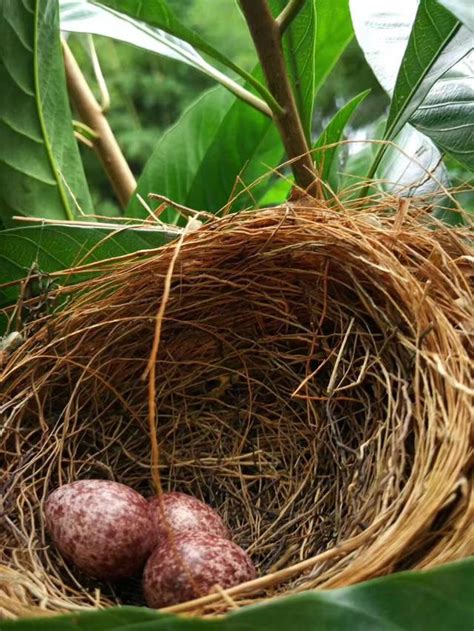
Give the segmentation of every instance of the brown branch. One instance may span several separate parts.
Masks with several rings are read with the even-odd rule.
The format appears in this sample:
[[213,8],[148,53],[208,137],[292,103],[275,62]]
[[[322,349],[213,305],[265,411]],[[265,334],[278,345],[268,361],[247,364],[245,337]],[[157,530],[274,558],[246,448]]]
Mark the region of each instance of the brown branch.
[[93,147],[97,154],[112,185],[118,199],[122,207],[126,208],[136,188],[136,182],[111,129],[109,124],[85,79],[67,43],[63,41],[63,48],[67,85],[70,98],[82,121],[96,133],[97,137],[92,139]]
[[297,186],[306,190],[309,194],[316,195],[320,189],[318,178],[306,139],[286,69],[281,40],[280,23],[273,18],[266,0],[240,0],[241,8],[247,22],[270,92],[282,108],[282,113],[275,113],[274,117],[288,157],[292,162],[292,168]]

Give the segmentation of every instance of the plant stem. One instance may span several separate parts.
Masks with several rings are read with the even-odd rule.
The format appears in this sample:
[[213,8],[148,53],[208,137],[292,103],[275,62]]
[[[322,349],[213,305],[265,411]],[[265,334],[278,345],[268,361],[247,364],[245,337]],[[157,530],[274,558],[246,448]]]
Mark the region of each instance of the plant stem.
[[261,99],[232,79],[213,67],[212,76],[225,87],[239,98],[272,119],[273,113],[279,111],[279,106],[267,90],[264,91],[267,92],[266,101]]
[[240,0],[240,4],[253,40],[270,92],[282,109],[282,113],[274,113],[274,117],[288,157],[292,162],[291,166],[294,174],[296,184],[302,188],[309,194],[315,195],[318,191],[318,178],[304,133],[286,69],[281,41],[280,24],[273,18],[266,0]]
[[289,0],[288,4],[285,7],[280,14],[276,19],[280,32],[281,37],[298,13],[303,6],[306,0]]
[[96,138],[91,139],[96,152],[112,185],[118,199],[122,207],[126,208],[136,188],[136,181],[110,127],[110,126],[91,90],[67,43],[62,41],[67,84],[69,95],[74,106],[83,122],[87,125],[97,134]]

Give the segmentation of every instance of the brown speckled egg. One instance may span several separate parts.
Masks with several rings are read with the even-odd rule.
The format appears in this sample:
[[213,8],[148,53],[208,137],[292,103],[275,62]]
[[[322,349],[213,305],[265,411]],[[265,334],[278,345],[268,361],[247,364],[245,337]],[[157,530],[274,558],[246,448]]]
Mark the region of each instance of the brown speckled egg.
[[156,543],[160,544],[170,532],[176,535],[186,532],[202,532],[229,539],[229,533],[221,517],[207,505],[194,497],[180,492],[169,492],[152,498],[149,503],[156,534]]
[[83,480],[61,486],[48,496],[44,509],[47,530],[62,555],[86,574],[99,579],[110,580],[130,576],[141,568],[153,547],[153,527],[147,501],[137,492],[125,485],[107,480]]
[[206,533],[188,532],[164,540],[153,552],[146,564],[144,574],[144,592],[146,601],[150,607],[159,608],[182,602],[208,594],[216,583],[226,589],[255,578],[256,572],[252,562],[244,550],[230,540]]

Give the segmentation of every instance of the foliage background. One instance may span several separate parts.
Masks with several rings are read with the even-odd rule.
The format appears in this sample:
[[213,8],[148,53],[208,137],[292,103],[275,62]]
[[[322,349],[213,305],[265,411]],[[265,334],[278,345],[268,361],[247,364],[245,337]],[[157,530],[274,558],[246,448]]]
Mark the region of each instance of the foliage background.
[[[175,122],[190,103],[201,93],[216,85],[211,79],[188,66],[104,37],[95,37],[94,42],[111,97],[111,105],[108,115],[109,122],[136,177],[140,174],[160,135]],[[316,138],[335,113],[362,89],[370,88],[371,92],[353,117],[349,133],[360,139],[369,137],[373,131],[373,122],[383,115],[389,103],[389,99],[376,80],[355,39],[353,39],[319,94],[313,121],[313,137]],[[238,64],[249,71],[254,67],[257,60],[245,22],[234,0],[170,0],[169,4],[181,20]],[[82,145],[81,150],[96,212],[107,216],[121,214],[98,161],[90,150]],[[95,93],[99,96],[91,64],[86,39],[82,36],[70,35],[69,43]]]

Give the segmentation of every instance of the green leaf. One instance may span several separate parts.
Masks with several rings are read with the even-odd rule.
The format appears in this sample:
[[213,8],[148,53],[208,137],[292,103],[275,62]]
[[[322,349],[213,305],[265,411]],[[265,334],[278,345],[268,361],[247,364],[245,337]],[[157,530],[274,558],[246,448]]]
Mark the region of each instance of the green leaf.
[[[346,125],[355,111],[368,95],[371,90],[366,90],[353,98],[338,111],[323,131],[314,145],[312,149],[316,150],[331,144],[337,143],[342,139]],[[338,152],[339,147],[335,146],[322,150],[313,152],[317,169],[323,182],[329,182],[335,192],[338,188],[338,181],[337,177],[331,177],[335,171],[334,167],[337,160]]]
[[231,210],[234,212],[247,208],[255,208],[260,207],[260,198],[268,189],[273,170],[280,165],[284,157],[284,152],[279,134],[275,125],[270,125],[267,131],[263,133],[261,140],[252,152],[242,171],[238,176],[240,185],[236,187],[236,191],[232,198]]
[[[317,19],[316,14],[316,0],[308,0],[304,4],[285,32],[282,40],[287,70],[289,75],[296,103],[307,140],[309,141],[311,136],[312,118],[314,104],[315,90],[316,30]],[[287,4],[287,0],[272,0],[270,4],[274,15],[278,15]]]
[[67,95],[59,34],[57,0],[3,0],[0,6],[0,218],[5,225],[10,225],[13,215],[23,215],[59,219],[70,219],[79,215],[72,193],[83,213],[92,213],[92,206],[73,130]]
[[410,121],[418,130],[431,138],[437,146],[449,153],[470,170],[474,172],[474,53],[472,53],[456,65],[437,81],[420,106],[415,112]]
[[[160,139],[139,180],[137,192],[144,198],[150,192],[160,193],[178,202],[197,209],[217,211],[228,202],[238,178],[244,182],[240,190],[276,167],[282,159],[283,149],[274,124],[259,113],[253,111],[245,104],[233,99],[222,90],[214,90],[197,100],[183,115],[176,125]],[[317,31],[316,38],[320,38],[321,47],[330,44],[330,52],[315,52],[316,64],[299,50],[294,59],[298,71],[307,87],[304,92],[307,124],[310,122],[315,90],[319,88],[351,37],[352,32],[346,0],[335,11],[335,18],[331,22],[330,0],[320,0],[317,4]],[[257,199],[263,195],[263,186],[257,186],[247,195],[241,195],[233,207],[236,209],[253,204],[252,196]],[[143,208],[135,196],[126,212],[131,216],[144,217]],[[176,221],[176,214],[168,209],[165,220]],[[276,14],[283,2],[274,0],[273,9]],[[287,32],[286,37],[293,33],[293,27],[298,24],[298,17]],[[315,50],[306,37],[304,41],[313,55]],[[308,33],[315,37],[314,29],[308,28]],[[293,73],[292,78],[296,83],[299,77]]]
[[382,115],[370,122],[366,125],[358,129],[357,137],[357,141],[353,141],[347,144],[346,150],[343,154],[343,159],[339,175],[341,180],[340,189],[345,190],[347,195],[347,189],[355,185],[359,187],[361,183],[366,181],[366,175],[375,156],[377,148],[376,141],[381,139],[385,125],[386,116]]
[[[391,96],[396,88],[401,106],[392,105],[392,120],[391,129],[385,132],[387,138],[395,140],[401,151],[385,146],[378,151],[370,169],[371,178],[384,156],[397,150],[396,162],[405,161],[414,173],[411,178],[409,168],[396,166],[398,173],[404,172],[403,183],[409,187],[414,194],[418,192],[416,185],[419,181],[420,169],[426,174],[437,168],[440,156],[427,138],[420,134],[412,127],[406,127],[401,135],[396,132],[419,105],[432,81],[433,77],[442,75],[445,69],[464,56],[471,45],[466,29],[460,28],[455,36],[441,52],[441,38],[443,33],[437,30],[439,22],[445,33],[450,27],[452,32],[460,27],[458,22],[446,11],[432,0],[423,0],[417,13],[418,0],[396,3],[391,0],[380,0],[376,3],[368,3],[364,0],[350,0],[351,13],[356,36],[368,62],[382,86]],[[385,173],[390,181],[397,180],[397,174]],[[462,99],[457,103],[450,103],[454,108],[463,107]],[[433,56],[431,69],[429,57],[430,50]],[[393,111],[400,115],[395,121]],[[425,69],[419,59],[424,60]],[[404,77],[404,71],[411,73]],[[402,152],[408,155],[405,159]]]
[[14,621],[7,621],[2,624],[2,631],[240,631],[285,631],[301,629],[308,631],[412,631],[416,630],[443,631],[472,631],[474,623],[474,603],[471,596],[474,573],[474,562],[473,557],[428,571],[399,573],[346,588],[323,591],[313,591],[291,596],[273,599],[266,603],[242,608],[218,620],[208,619],[179,617],[145,609],[126,607],[88,613]]
[[[316,94],[353,36],[353,32],[349,9],[348,0],[335,1],[331,0],[307,0],[285,33],[283,39],[283,46],[286,63],[295,98],[307,139],[310,142],[315,98]],[[270,4],[275,16],[287,5],[287,0],[272,0]]]
[[277,177],[265,191],[258,201],[258,206],[262,208],[267,207],[275,206],[284,202],[287,198],[294,184],[294,178],[289,175],[285,177]]
[[459,38],[452,42],[461,25],[448,11],[438,5],[435,0],[421,0],[403,59],[398,73],[384,135],[386,139],[393,139],[421,103],[430,89],[438,79],[467,53],[469,43],[464,33],[459,43]]
[[474,31],[474,13],[472,0],[439,0],[437,1],[450,11],[467,27],[472,31]]
[[[0,231],[0,306],[6,306],[15,302],[19,292],[17,284],[2,288],[3,284],[12,283],[26,277],[35,262],[42,273],[51,273],[69,269],[77,265],[83,265],[128,254],[133,252],[157,248],[176,237],[176,232],[152,229],[126,227],[122,228],[103,227],[99,224],[95,227],[66,225],[55,225],[28,226]],[[90,277],[90,273],[72,276],[67,279],[70,284]]]
[[[212,66],[210,66],[196,50],[186,42],[160,29],[151,27],[144,23],[129,16],[109,8],[94,4],[86,0],[59,0],[60,8],[60,22],[62,31],[78,33],[85,33],[104,36],[118,40],[185,63],[217,79],[220,73]],[[214,69],[217,76],[214,76]]]
[[[57,631],[117,631],[121,630],[128,631],[137,631],[149,622],[155,625],[156,630],[164,629],[159,622],[173,622],[175,618],[149,609],[129,607],[111,608],[112,609],[62,616],[55,618],[48,617],[17,621],[8,623],[10,629],[21,631]],[[49,625],[54,621],[52,626]]]
[[[458,194],[456,196],[456,200],[461,206],[462,212],[448,197],[444,206],[440,204],[437,207],[431,214],[431,216],[449,226],[459,227],[462,226],[469,226],[474,227],[474,219],[467,207],[463,207],[462,197]],[[472,200],[472,195],[470,195],[470,196]]]
[[314,88],[315,94],[319,91],[331,71],[352,39],[354,34],[349,7],[349,0],[316,0],[316,39]]
[[[232,195],[238,178],[248,185],[257,177],[266,173],[280,161],[283,151],[272,121],[233,96],[221,87],[216,87],[198,98],[184,113],[177,123],[160,138],[138,182],[137,193],[145,199],[150,192],[162,194],[174,201],[196,209],[216,212],[224,206]],[[135,194],[127,211],[128,216],[145,217],[144,210]],[[172,223],[178,219],[175,212],[168,210],[163,219]],[[262,143],[267,143],[266,150],[262,152]],[[251,204],[251,197],[246,200]]]
[[[460,30],[461,24],[445,9],[437,4],[436,0],[421,0],[398,73],[384,135],[384,140],[393,140],[414,113],[436,81],[448,70],[467,54],[471,45],[469,37],[464,29]],[[369,177],[373,175],[389,145],[383,145],[379,150],[372,166]]]
[[162,30],[151,27],[144,23],[107,7],[100,6],[86,0],[59,0],[60,12],[60,25],[62,31],[78,33],[85,33],[104,36],[115,39],[188,64],[208,74],[211,68],[192,46]]
[[60,7],[61,29],[67,32],[86,33],[104,36],[128,43],[160,55],[168,57],[187,64],[217,81],[235,93],[243,97],[241,86],[205,60],[190,44],[174,36],[163,30],[149,26],[143,22],[109,8],[94,4],[87,0],[60,0]]
[[212,46],[199,35],[181,23],[165,0],[156,0],[145,2],[141,0],[101,0],[97,2],[93,3],[108,6],[118,11],[158,28],[187,42],[202,52],[207,54],[235,72],[255,88],[270,107],[275,106],[276,102],[265,87],[249,73],[241,68]]

